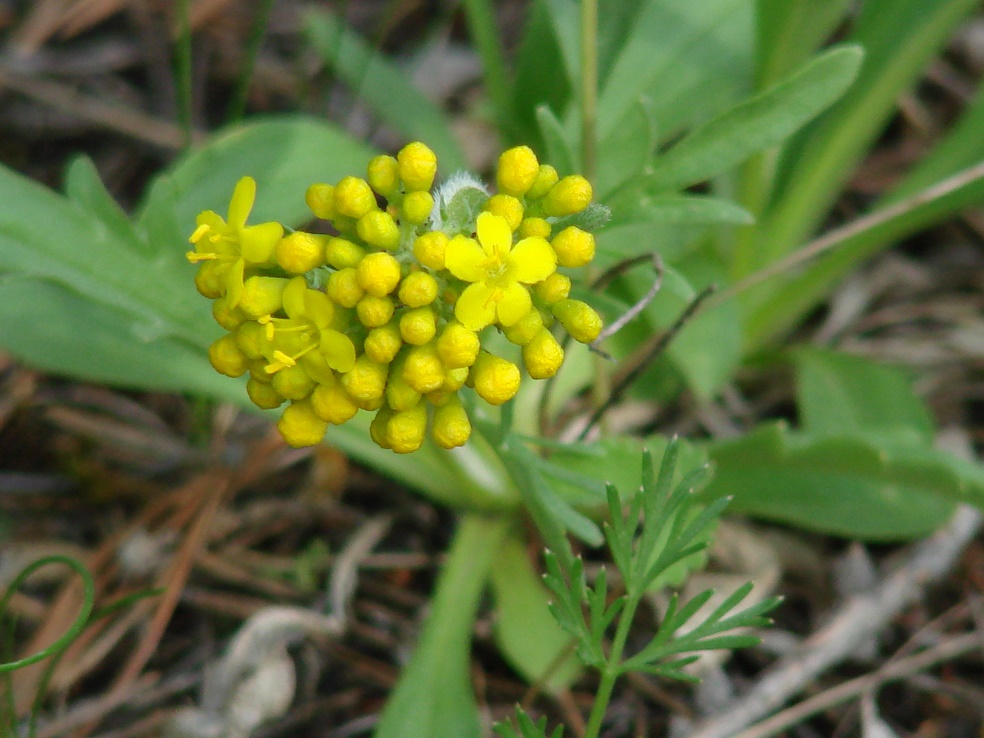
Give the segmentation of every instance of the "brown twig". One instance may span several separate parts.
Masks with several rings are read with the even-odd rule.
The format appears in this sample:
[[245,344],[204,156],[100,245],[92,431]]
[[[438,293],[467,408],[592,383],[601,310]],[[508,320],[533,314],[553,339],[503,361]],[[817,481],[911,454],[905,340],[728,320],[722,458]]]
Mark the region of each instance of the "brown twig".
[[877,633],[901,611],[921,594],[925,585],[938,579],[954,565],[963,549],[981,526],[982,514],[969,506],[961,506],[948,526],[927,540],[915,545],[901,563],[872,591],[849,598],[825,627],[806,640],[801,648],[766,671],[751,691],[728,706],[718,715],[697,726],[689,738],[735,738],[743,730],[781,706],[805,688],[819,675],[850,657],[861,643]]

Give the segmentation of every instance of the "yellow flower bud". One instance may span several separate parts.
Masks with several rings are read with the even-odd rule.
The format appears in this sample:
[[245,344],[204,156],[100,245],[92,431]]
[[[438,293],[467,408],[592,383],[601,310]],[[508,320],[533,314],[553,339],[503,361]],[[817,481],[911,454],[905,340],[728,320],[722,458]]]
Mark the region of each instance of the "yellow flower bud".
[[549,239],[552,227],[550,223],[543,218],[535,217],[526,217],[520,224],[517,235],[520,239],[530,237],[537,237],[545,239]]
[[257,407],[267,410],[277,408],[284,402],[284,398],[275,390],[271,384],[258,381],[254,378],[250,378],[247,383],[246,390],[250,399]]
[[328,297],[335,304],[345,308],[354,308],[364,296],[364,289],[360,286],[355,267],[347,267],[331,274],[326,281],[325,290]]
[[292,404],[285,408],[277,425],[278,429],[286,442],[293,447],[299,447],[316,445],[322,441],[327,430],[327,423],[316,415],[309,400],[303,400]]
[[258,323],[254,320],[250,320],[240,326],[236,331],[236,345],[252,362],[262,358],[271,351],[270,340],[267,336],[266,326]]
[[400,234],[399,229],[393,218],[388,212],[380,210],[372,210],[360,218],[357,223],[356,230],[359,237],[368,244],[375,247],[392,251],[398,247],[400,242]]
[[464,445],[470,436],[472,430],[469,418],[459,399],[455,396],[451,396],[447,401],[435,409],[433,421],[432,435],[436,443],[442,448],[449,449]]
[[559,181],[545,196],[543,202],[544,212],[549,216],[559,217],[578,213],[585,209],[591,201],[593,194],[592,188],[587,179],[580,175],[568,175]]
[[386,364],[392,362],[403,345],[403,341],[399,327],[396,323],[390,323],[373,329],[369,331],[364,342],[363,350],[366,356],[376,363]]
[[227,298],[223,297],[215,300],[212,304],[212,313],[213,317],[219,325],[227,331],[234,332],[247,320],[246,316],[237,308],[230,308]]
[[272,386],[282,397],[292,400],[301,400],[307,397],[314,391],[316,384],[304,367],[298,364],[279,369],[273,376],[271,382]]
[[514,196],[502,194],[497,194],[489,198],[483,209],[487,212],[497,215],[505,219],[508,224],[510,231],[515,232],[523,220],[524,210],[522,203]]
[[554,376],[564,361],[564,353],[563,349],[550,332],[545,328],[541,328],[539,332],[527,343],[523,347],[522,351],[524,363],[531,378],[536,379],[544,379]]
[[436,343],[438,353],[445,366],[449,369],[455,369],[472,366],[478,356],[480,348],[480,340],[477,334],[458,322],[454,321],[447,324]]
[[311,396],[310,401],[315,412],[322,420],[335,425],[340,425],[351,419],[358,412],[358,406],[348,394],[340,382],[335,382],[329,385],[322,384],[317,386]]
[[393,451],[400,454],[408,453],[418,450],[423,443],[427,426],[427,410],[426,403],[418,402],[415,406],[402,411],[394,412],[386,424],[386,440]]
[[356,310],[360,323],[368,328],[380,327],[388,323],[393,316],[395,308],[393,301],[388,297],[378,297],[366,294],[356,305]]
[[591,262],[595,254],[595,240],[594,235],[571,225],[563,230],[552,239],[551,245],[556,253],[559,266],[574,268],[584,266]]
[[371,422],[369,429],[371,439],[379,446],[385,449],[389,449],[390,445],[387,436],[387,426],[388,422],[393,415],[393,411],[387,406],[381,406]]
[[558,181],[558,174],[554,167],[548,164],[542,164],[539,168],[535,179],[532,185],[526,194],[527,200],[542,198],[551,190]]
[[332,220],[336,217],[337,213],[334,202],[334,188],[331,184],[317,183],[308,187],[305,196],[305,200],[308,206],[316,217],[327,220]]
[[399,368],[392,372],[387,383],[386,392],[386,400],[388,405],[395,411],[401,411],[409,409],[415,406],[420,402],[421,394],[406,383]]
[[432,212],[434,203],[433,197],[428,191],[413,191],[408,193],[405,197],[400,210],[402,219],[406,222],[415,225],[420,225],[424,223],[429,219]]
[[431,231],[423,234],[415,240],[413,248],[416,260],[426,267],[439,271],[445,269],[445,256],[449,239],[445,234],[439,231]]
[[368,294],[377,297],[384,297],[392,292],[401,281],[401,265],[394,256],[385,252],[374,252],[364,257],[357,267],[357,273],[359,284]]
[[520,384],[520,371],[514,363],[495,355],[482,351],[472,368],[470,376],[474,383],[474,388],[481,398],[492,405],[500,405],[509,400],[518,392]]
[[368,183],[363,179],[351,176],[346,176],[336,186],[334,192],[334,207],[339,215],[346,216],[357,220],[376,207],[376,200]]
[[571,286],[571,281],[569,277],[558,272],[554,272],[544,280],[534,285],[533,289],[536,295],[547,305],[551,305],[567,298],[570,292]]
[[565,299],[552,306],[553,313],[572,337],[582,343],[589,343],[595,340],[600,333],[603,326],[602,320],[598,313],[587,304],[579,300]]
[[380,155],[373,158],[368,165],[367,178],[371,188],[381,195],[388,198],[397,192],[399,188],[399,169],[397,160],[393,157],[388,155]]
[[234,378],[244,375],[249,368],[249,358],[239,349],[234,335],[226,334],[211,344],[208,351],[210,363],[221,374]]
[[433,183],[437,169],[437,158],[433,151],[421,142],[412,142],[399,151],[397,156],[400,178],[407,192],[429,190]]
[[282,269],[291,274],[302,274],[325,264],[324,256],[325,249],[322,238],[317,235],[300,231],[296,231],[280,239],[275,248],[275,254],[277,262]]
[[283,291],[287,284],[288,280],[283,278],[260,276],[253,276],[245,280],[242,296],[238,307],[245,315],[251,318],[258,318],[276,313],[282,308]]
[[436,334],[437,326],[437,316],[431,307],[425,306],[406,310],[400,318],[399,323],[400,333],[406,343],[418,346],[425,344],[432,340]]
[[402,280],[398,293],[399,300],[405,305],[412,308],[425,306],[431,304],[437,297],[439,288],[436,279],[427,272],[420,271],[410,273]]
[[389,366],[371,361],[366,355],[358,356],[352,370],[342,375],[341,380],[341,385],[356,404],[363,409],[368,409],[374,401],[380,400],[384,395]]
[[539,163],[532,149],[526,146],[518,146],[503,152],[498,159],[497,182],[500,192],[517,197],[523,197],[536,180],[539,170]]
[[208,260],[201,262],[194,278],[196,288],[201,295],[209,299],[216,299],[222,297],[226,290],[225,271],[223,263],[217,260]]
[[463,367],[459,368],[446,370],[446,374],[445,379],[439,391],[451,392],[455,392],[465,385],[470,371],[470,367]]
[[543,321],[541,313],[537,308],[533,307],[528,313],[515,324],[503,330],[504,334],[509,341],[517,345],[522,346],[526,345],[539,331],[543,329]]
[[337,269],[343,269],[349,267],[356,267],[366,253],[363,248],[346,239],[338,237],[329,237],[325,247],[325,259],[329,265]]
[[435,390],[441,387],[445,378],[445,368],[433,343],[420,346],[414,346],[408,351],[402,374],[404,381],[411,387],[422,394]]

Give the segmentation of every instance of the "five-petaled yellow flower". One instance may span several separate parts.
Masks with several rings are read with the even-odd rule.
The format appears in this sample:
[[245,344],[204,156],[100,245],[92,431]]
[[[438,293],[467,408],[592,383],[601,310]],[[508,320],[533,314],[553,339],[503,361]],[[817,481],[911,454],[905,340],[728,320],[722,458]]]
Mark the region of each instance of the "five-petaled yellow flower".
[[497,322],[504,327],[512,326],[529,313],[532,303],[527,285],[532,285],[548,277],[556,268],[556,255],[546,240],[536,236],[523,239],[513,245],[512,234],[507,221],[503,217],[484,212],[478,216],[476,226],[478,240],[457,234],[447,245],[446,267],[455,277],[470,283],[458,299],[455,308],[455,317],[470,330],[477,331]]
[[275,264],[274,251],[283,234],[283,228],[279,223],[269,222],[246,227],[246,222],[254,203],[257,185],[252,177],[243,177],[237,182],[228,210],[228,221],[210,209],[199,214],[196,221],[197,227],[189,239],[196,249],[186,255],[191,262],[204,262],[201,268],[211,273],[210,278],[218,295],[226,296],[228,307],[233,308],[238,305],[243,292],[244,276],[247,267],[260,265],[267,266]]

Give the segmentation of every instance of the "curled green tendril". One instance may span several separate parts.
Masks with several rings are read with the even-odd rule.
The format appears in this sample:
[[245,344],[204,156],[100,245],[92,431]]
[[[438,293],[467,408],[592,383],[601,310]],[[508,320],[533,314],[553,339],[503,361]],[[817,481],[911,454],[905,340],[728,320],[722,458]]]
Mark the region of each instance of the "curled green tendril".
[[22,570],[12,582],[0,599],[0,616],[4,613],[8,604],[14,593],[29,576],[42,567],[53,564],[64,564],[74,571],[81,578],[83,585],[83,602],[79,612],[72,624],[61,637],[45,648],[36,653],[15,661],[0,663],[0,674],[12,672],[43,660],[63,650],[77,638],[87,625],[93,608],[95,596],[95,588],[92,576],[81,562],[71,557],[60,555],[54,555],[39,559]]

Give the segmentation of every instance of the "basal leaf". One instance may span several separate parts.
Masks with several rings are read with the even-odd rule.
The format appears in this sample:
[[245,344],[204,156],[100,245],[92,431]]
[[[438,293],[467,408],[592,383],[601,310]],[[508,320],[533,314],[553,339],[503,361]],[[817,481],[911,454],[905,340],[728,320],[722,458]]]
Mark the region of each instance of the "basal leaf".
[[805,430],[816,435],[841,435],[847,433],[864,433],[895,441],[927,446],[932,445],[934,430],[931,416],[923,401],[913,392],[908,374],[900,368],[876,363],[866,358],[822,349],[803,347],[793,353],[797,374],[797,399],[801,422]]
[[639,183],[640,188],[650,192],[663,192],[684,188],[707,180],[741,162],[756,153],[777,145],[813,118],[841,96],[857,75],[863,55],[858,47],[843,47],[824,52],[787,79],[729,110],[695,130],[656,161],[651,174]]
[[444,177],[466,166],[466,162],[442,111],[415,87],[410,77],[331,13],[311,8],[304,16],[305,29],[312,45],[324,60],[366,105],[370,107],[385,122],[411,139],[423,141],[436,152]]
[[717,472],[702,497],[733,496],[732,511],[783,522],[826,533],[872,540],[901,540],[926,535],[945,523],[952,513],[955,501],[984,502],[984,474],[980,468],[928,447],[901,446],[862,435],[821,436],[792,432],[782,423],[767,424],[741,438],[708,444],[708,452]]
[[[336,126],[303,116],[273,116],[217,133],[203,146],[192,151],[163,172],[152,184],[136,217],[143,222],[156,221],[168,217],[161,210],[173,212],[185,240],[194,228],[196,215],[209,208],[225,216],[236,181],[247,174],[257,180],[257,199],[249,222],[279,221],[295,227],[313,218],[303,198],[307,187],[314,182],[334,183],[346,175],[362,175],[374,151]],[[180,247],[182,254],[187,245],[183,243]]]
[[496,607],[494,635],[501,652],[528,682],[540,684],[551,694],[568,688],[581,672],[580,665],[574,656],[571,637],[559,627],[548,607],[550,596],[537,572],[533,568],[524,541],[516,537],[509,537],[499,550],[492,565],[492,584]]

